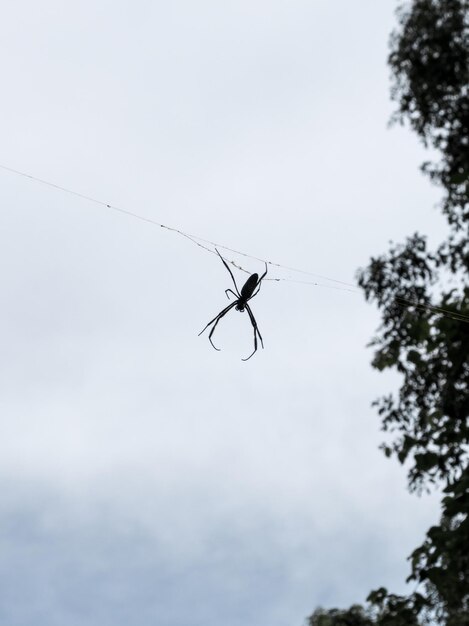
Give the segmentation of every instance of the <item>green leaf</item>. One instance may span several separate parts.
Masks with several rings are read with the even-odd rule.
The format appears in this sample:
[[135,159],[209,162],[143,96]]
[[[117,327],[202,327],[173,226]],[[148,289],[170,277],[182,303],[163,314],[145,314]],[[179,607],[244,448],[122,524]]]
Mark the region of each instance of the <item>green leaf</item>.
[[419,367],[422,361],[420,353],[416,350],[410,350],[407,355],[407,360]]
[[457,185],[463,184],[465,182],[469,180],[469,175],[467,172],[463,171],[464,172],[459,172],[452,175],[449,179],[450,184]]

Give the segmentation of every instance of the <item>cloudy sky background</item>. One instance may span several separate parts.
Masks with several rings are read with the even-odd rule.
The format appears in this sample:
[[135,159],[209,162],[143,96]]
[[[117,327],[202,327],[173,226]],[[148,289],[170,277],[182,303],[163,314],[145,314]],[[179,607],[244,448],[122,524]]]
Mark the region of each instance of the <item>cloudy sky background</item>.
[[[151,626],[299,626],[317,605],[338,606],[363,601],[370,589],[383,585],[401,592],[409,569],[405,559],[437,516],[436,499],[408,495],[404,471],[377,449],[382,437],[371,400],[397,386],[397,377],[371,370],[369,343],[380,317],[358,294],[288,282],[267,282],[252,304],[266,346],[247,363],[240,361],[252,350],[252,332],[247,316],[232,312],[217,328],[218,353],[198,331],[225,305],[229,276],[219,261],[182,237],[0,170],[0,486],[0,622],[9,626]],[[386,61],[389,34],[395,24],[395,1],[255,0],[232,2],[62,1],[3,1],[0,25],[0,63],[2,82],[0,162],[252,255],[349,282],[369,258],[418,229],[438,241],[445,225],[434,208],[439,194],[417,170],[426,155],[408,129],[386,127],[392,110]],[[252,272],[262,270],[262,263],[229,255]],[[289,276],[271,268],[271,277]]]

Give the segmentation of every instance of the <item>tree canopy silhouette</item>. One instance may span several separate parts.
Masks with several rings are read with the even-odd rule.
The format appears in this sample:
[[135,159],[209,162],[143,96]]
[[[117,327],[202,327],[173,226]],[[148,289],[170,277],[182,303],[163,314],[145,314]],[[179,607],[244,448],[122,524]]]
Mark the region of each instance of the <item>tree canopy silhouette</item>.
[[429,624],[452,626],[469,626],[469,326],[460,316],[469,314],[469,0],[414,0],[398,9],[399,27],[392,35],[389,62],[393,77],[392,95],[397,104],[394,121],[408,123],[426,145],[438,150],[439,162],[422,164],[422,169],[443,191],[441,207],[448,224],[447,237],[434,249],[429,249],[425,235],[416,232],[401,244],[393,244],[386,254],[372,259],[367,267],[359,272],[358,280],[367,300],[376,302],[382,314],[382,323],[372,343],[375,349],[372,365],[379,370],[392,367],[402,375],[399,393],[386,395],[375,402],[384,429],[392,439],[381,445],[384,453],[407,465],[409,488],[416,491],[432,487],[442,488],[443,494],[440,523],[428,529],[424,542],[410,555],[411,573],[408,579],[417,582],[419,591],[406,596],[393,595],[382,587],[370,593],[366,607],[355,605],[346,610],[318,609],[307,619],[310,626],[406,626]]

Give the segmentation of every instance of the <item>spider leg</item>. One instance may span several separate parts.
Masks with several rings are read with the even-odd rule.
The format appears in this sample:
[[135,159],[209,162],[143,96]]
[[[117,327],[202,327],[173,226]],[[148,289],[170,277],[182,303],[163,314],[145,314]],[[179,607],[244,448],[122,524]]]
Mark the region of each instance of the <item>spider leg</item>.
[[236,303],[237,302],[233,302],[224,309],[214,318],[208,323],[198,335],[199,336],[214,322],[215,322],[220,319],[219,318],[227,313]]
[[216,248],[215,249],[216,251],[222,261],[229,273],[232,279],[237,293],[237,297],[241,297],[241,295],[238,288],[232,272],[225,260]]
[[256,321],[252,312],[249,306],[250,305],[246,305],[246,309],[250,318],[250,320],[254,330],[254,349],[252,353],[246,358],[241,360],[245,361],[249,360],[255,353],[257,350],[257,335],[258,335],[261,342],[262,348],[264,348],[263,343],[262,337],[258,329]]
[[228,293],[230,293],[234,295],[236,299],[238,299],[238,295],[230,289],[226,289],[225,292],[226,296],[227,294],[228,300],[229,298]]
[[209,334],[209,337],[208,337],[211,344],[217,351],[220,351],[220,349],[215,346],[211,338],[216,328],[216,327],[220,320],[228,311],[226,311],[226,312],[220,315],[214,325]]
[[254,329],[258,336],[260,340],[263,349],[264,348],[263,341],[263,340],[253,313],[249,305],[246,305],[246,309],[247,311]]
[[219,350],[213,343],[211,338],[216,327],[220,320],[232,308],[237,304],[237,300],[229,305],[224,309],[213,319],[209,322],[199,334],[199,337],[213,322],[214,325],[209,334],[209,340],[214,349]]
[[260,283],[264,278],[267,274],[268,273],[268,269],[267,262],[265,262],[265,270],[264,274],[260,277],[259,281],[259,285]]
[[262,281],[267,274],[268,269],[267,267],[267,263],[265,263],[266,270],[265,270],[264,274],[260,277],[258,281],[256,290],[255,291],[249,299],[250,300],[251,299],[259,293]]
[[258,294],[260,290],[260,280],[258,284],[258,285],[255,291],[251,296],[249,299],[250,300]]

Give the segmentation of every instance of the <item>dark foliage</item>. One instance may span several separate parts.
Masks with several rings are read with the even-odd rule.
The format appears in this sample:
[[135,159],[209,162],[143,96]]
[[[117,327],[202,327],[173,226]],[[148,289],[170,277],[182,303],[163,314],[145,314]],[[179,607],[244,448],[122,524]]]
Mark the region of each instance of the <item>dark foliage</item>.
[[346,610],[317,610],[309,619],[310,626],[416,626],[420,625],[469,626],[469,322],[469,139],[469,0],[413,0],[398,11],[400,27],[392,36],[389,62],[394,78],[392,94],[398,105],[395,119],[408,122],[426,144],[438,150],[441,158],[437,163],[424,163],[423,168],[444,191],[442,209],[448,220],[448,237],[434,250],[428,250],[425,236],[417,233],[378,258],[373,258],[366,269],[360,271],[358,279],[367,299],[376,303],[382,313],[382,323],[372,343],[375,349],[372,365],[379,370],[392,367],[403,376],[397,395],[388,395],[375,401],[384,429],[392,439],[381,445],[386,456],[394,456],[408,468],[409,487],[414,490],[436,486],[443,489],[441,522],[430,528],[423,543],[410,555],[411,573],[408,579],[417,582],[419,591],[407,596],[392,595],[383,587],[369,594],[367,608],[354,606]]
[[337,609],[325,610],[319,607],[308,619],[308,626],[373,626],[374,623],[369,615],[368,616],[362,606],[355,605],[346,610],[341,610]]
[[469,468],[466,467],[459,479],[445,488],[446,496],[443,500],[443,513],[440,524],[429,529],[424,544],[415,550],[411,556],[412,564],[412,572],[411,579],[424,583],[436,613],[440,620],[448,626],[458,626],[469,625]]
[[441,151],[443,159],[439,164],[425,164],[424,168],[434,180],[442,184],[447,191],[444,208],[452,224],[459,228],[468,219],[469,175],[469,51],[468,0],[415,0],[411,5],[405,5],[400,11],[400,30],[393,34],[389,62],[394,76],[393,97],[398,101],[399,107],[396,118],[400,120],[408,119],[412,127],[424,141]]
[[409,480],[411,488],[418,488],[426,484],[457,479],[466,463],[469,438],[469,324],[459,319],[458,314],[465,313],[469,315],[469,285],[443,292],[433,308],[424,308],[432,302],[431,289],[438,276],[438,259],[427,250],[425,238],[416,234],[403,245],[393,247],[386,256],[371,260],[367,269],[361,272],[359,280],[367,298],[376,300],[382,311],[382,324],[379,335],[371,343],[377,348],[372,364],[376,369],[395,368],[402,374],[403,380],[397,399],[390,394],[376,401],[384,430],[399,434],[391,445],[384,444],[383,449],[387,456],[395,454],[401,463],[410,461]]

